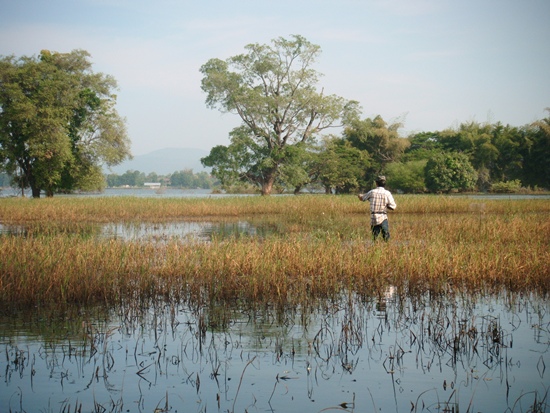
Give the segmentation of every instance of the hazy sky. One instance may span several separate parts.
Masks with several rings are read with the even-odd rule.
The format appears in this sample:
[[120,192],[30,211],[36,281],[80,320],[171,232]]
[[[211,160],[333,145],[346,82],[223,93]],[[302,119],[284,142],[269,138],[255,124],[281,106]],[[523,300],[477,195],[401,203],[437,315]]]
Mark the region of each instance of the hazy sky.
[[251,43],[265,44],[276,38],[298,34],[322,48],[322,54],[314,68],[324,75],[319,84],[328,93],[359,101],[363,109],[363,118],[380,115],[388,121],[404,121],[403,136],[412,132],[440,130],[470,121],[524,125],[548,116],[544,109],[550,106],[550,0],[217,0],[0,0],[0,55],[37,56],[43,48],[60,53],[82,48],[90,53],[94,71],[113,75],[119,83],[117,111],[126,118],[133,154],[138,155],[166,147],[189,147],[210,150],[214,145],[229,145],[228,132],[240,123],[239,117],[206,108],[199,67],[211,58],[225,59],[245,51],[244,46]]

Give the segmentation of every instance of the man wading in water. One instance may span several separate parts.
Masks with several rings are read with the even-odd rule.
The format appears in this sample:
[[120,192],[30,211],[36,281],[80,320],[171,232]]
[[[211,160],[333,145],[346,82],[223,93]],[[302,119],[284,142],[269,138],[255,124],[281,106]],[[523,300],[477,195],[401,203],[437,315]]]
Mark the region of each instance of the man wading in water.
[[370,205],[371,219],[371,227],[374,241],[382,231],[383,241],[388,241],[390,237],[389,226],[387,215],[387,209],[392,210],[396,209],[396,204],[391,193],[385,189],[386,180],[385,176],[378,176],[376,181],[377,188],[373,189],[365,194],[359,194],[358,197],[360,201],[369,201]]

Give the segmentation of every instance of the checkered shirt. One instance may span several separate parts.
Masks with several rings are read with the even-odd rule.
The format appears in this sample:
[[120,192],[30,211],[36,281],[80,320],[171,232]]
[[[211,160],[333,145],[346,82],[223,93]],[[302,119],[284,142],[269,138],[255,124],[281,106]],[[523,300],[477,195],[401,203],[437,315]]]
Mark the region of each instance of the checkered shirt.
[[387,207],[394,209],[396,208],[396,204],[391,193],[383,187],[377,187],[361,197],[363,201],[369,201],[370,205],[371,215],[371,225],[380,225],[387,217]]

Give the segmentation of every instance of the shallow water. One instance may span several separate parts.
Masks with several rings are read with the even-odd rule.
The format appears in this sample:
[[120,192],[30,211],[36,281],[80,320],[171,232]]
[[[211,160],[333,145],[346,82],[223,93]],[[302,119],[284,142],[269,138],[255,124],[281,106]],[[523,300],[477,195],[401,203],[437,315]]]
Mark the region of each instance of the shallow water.
[[[549,382],[546,367],[550,342],[549,302],[535,297],[518,296],[506,299],[499,297],[399,297],[395,289],[388,288],[384,296],[377,300],[343,293],[340,298],[318,302],[311,309],[289,308],[279,312],[269,306],[256,311],[243,306],[190,308],[186,305],[155,304],[139,315],[127,310],[111,311],[107,321],[101,317],[78,321],[84,328],[86,334],[76,334],[77,326],[70,327],[70,320],[63,320],[59,328],[40,328],[40,322],[29,322],[19,318],[1,320],[0,354],[0,411],[72,411],[169,412],[319,411],[464,412],[526,412],[547,396]],[[548,409],[546,400],[539,411]]]
[[[152,198],[216,198],[242,196],[260,196],[253,194],[235,194],[213,193],[211,189],[184,189],[178,188],[164,187],[160,190],[148,188],[107,188],[101,192],[88,192],[68,194],[56,194],[55,197],[109,197],[126,196]],[[550,199],[550,195],[546,193],[540,194],[489,194],[458,194],[446,195],[453,197],[463,197],[475,199],[509,200],[512,199]],[[12,188],[0,188],[0,198],[5,197],[19,197],[21,194],[20,190]],[[302,193],[313,193],[317,194],[325,192],[313,191],[305,191]],[[28,189],[25,196],[30,197],[32,193]],[[281,195],[283,196],[294,195],[290,192]],[[282,196],[277,194],[271,196]]]
[[177,240],[182,241],[210,241],[214,238],[261,237],[276,233],[276,227],[265,222],[252,223],[245,220],[235,221],[181,221],[158,223],[141,222],[137,223],[119,223],[96,224],[91,223],[85,224],[78,224],[65,223],[58,225],[54,224],[38,227],[34,224],[28,225],[14,225],[0,224],[0,235],[17,236],[27,237],[41,235],[70,234],[85,237],[94,237],[98,239],[116,239],[124,241],[165,242]]
[[[255,195],[241,194],[237,195],[233,194],[213,193],[211,189],[192,189],[164,188],[157,190],[149,188],[107,188],[101,192],[80,192],[69,194],[56,194],[55,198],[90,197],[111,197],[124,196],[154,198],[193,198],[198,197],[202,198],[207,197],[217,198],[231,196],[253,196]],[[0,192],[0,197],[18,197],[21,195],[20,190],[16,190],[12,188],[2,188]],[[30,190],[26,190],[25,197],[32,197]]]
[[246,220],[240,220],[232,222],[184,221],[171,222],[155,224],[147,223],[110,223],[102,226],[101,235],[105,238],[127,240],[160,241],[179,240],[210,241],[213,237],[226,238],[231,237],[250,236],[257,237],[269,232],[274,232],[267,224],[260,224],[254,225]]

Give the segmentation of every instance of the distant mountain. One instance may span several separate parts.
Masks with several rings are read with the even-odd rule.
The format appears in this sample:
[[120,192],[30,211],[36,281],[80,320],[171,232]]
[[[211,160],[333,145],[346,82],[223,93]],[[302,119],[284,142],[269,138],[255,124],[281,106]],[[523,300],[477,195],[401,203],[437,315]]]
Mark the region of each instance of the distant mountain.
[[192,169],[194,173],[205,171],[210,172],[210,168],[206,168],[202,166],[200,159],[208,155],[209,151],[192,148],[164,148],[147,154],[134,156],[132,160],[126,161],[105,171],[105,173],[113,173],[121,175],[130,170],[139,171],[148,174],[152,172],[163,175],[187,169]]

